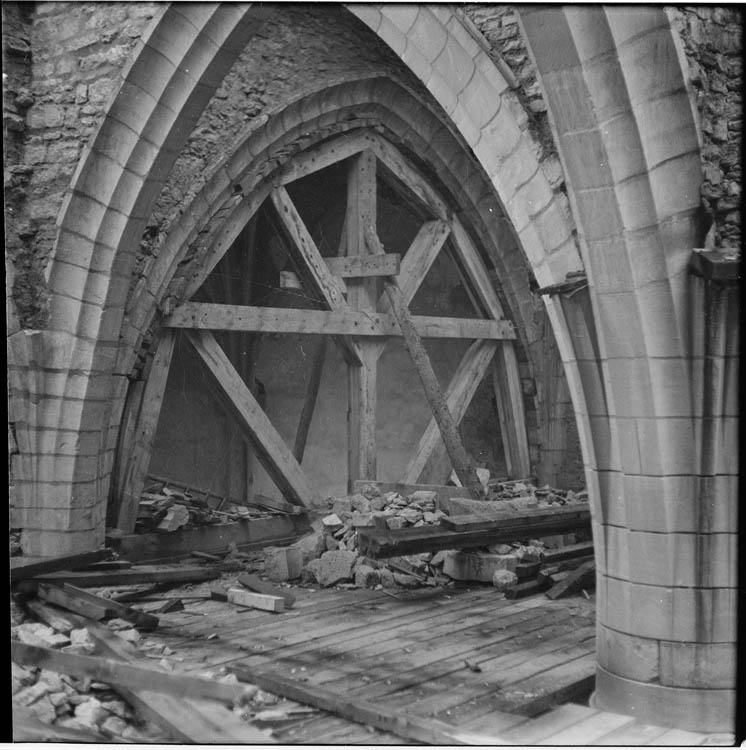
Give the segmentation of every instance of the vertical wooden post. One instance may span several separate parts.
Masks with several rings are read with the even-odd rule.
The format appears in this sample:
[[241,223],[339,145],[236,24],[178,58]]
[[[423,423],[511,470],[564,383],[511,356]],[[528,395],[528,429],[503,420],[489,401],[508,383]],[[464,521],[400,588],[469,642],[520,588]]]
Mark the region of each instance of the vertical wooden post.
[[131,451],[125,458],[122,487],[119,499],[119,511],[116,526],[127,533],[133,532],[141,494],[144,488],[154,440],[174,349],[175,331],[165,328],[156,351],[144,389]]
[[313,357],[303,407],[300,416],[293,449],[293,454],[298,463],[302,463],[308,435],[314,411],[322,376],[327,346],[327,337],[323,336],[320,341],[319,346]]
[[508,478],[524,478],[530,476],[531,472],[523,403],[523,397],[515,352],[512,342],[500,342],[493,363],[493,381]]
[[[376,480],[377,474],[376,421],[377,397],[377,361],[383,346],[379,341],[357,339],[361,354],[361,365],[348,365],[348,479],[350,492],[354,481],[362,479]],[[377,213],[376,196],[376,158],[372,152],[366,151],[352,158],[348,174],[347,191],[347,207],[345,223],[345,247],[348,256],[363,256],[368,254],[365,238],[365,226],[370,223],[375,227]],[[347,279],[347,299],[350,309],[375,313],[377,300],[377,282],[375,278]]]

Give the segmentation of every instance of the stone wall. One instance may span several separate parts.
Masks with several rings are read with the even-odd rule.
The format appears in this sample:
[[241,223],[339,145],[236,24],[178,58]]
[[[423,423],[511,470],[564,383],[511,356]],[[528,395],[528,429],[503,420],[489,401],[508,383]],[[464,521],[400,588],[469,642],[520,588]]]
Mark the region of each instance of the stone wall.
[[699,114],[702,137],[702,150],[703,182],[701,190],[703,207],[714,223],[707,245],[725,250],[738,251],[741,243],[741,192],[742,188],[741,149],[743,106],[742,51],[743,11],[735,6],[699,6],[669,8],[669,17],[682,39],[694,103]]
[[15,20],[10,31],[15,41],[3,51],[12,62],[3,104],[11,116],[4,126],[14,133],[15,146],[12,153],[6,152],[6,173],[10,171],[12,192],[8,196],[6,212],[16,217],[7,235],[8,254],[14,267],[13,297],[21,328],[45,327],[45,287],[43,276],[56,235],[56,221],[64,195],[86,143],[103,116],[109,99],[117,88],[121,71],[158,7],[157,3],[125,2],[99,3],[93,2],[70,4],[61,1],[33,4],[4,4],[4,13]]

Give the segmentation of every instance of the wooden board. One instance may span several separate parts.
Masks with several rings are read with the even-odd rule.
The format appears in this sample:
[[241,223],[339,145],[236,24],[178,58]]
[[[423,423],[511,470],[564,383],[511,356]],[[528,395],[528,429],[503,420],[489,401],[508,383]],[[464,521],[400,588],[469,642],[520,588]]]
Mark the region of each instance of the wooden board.
[[569,571],[565,577],[546,592],[546,596],[550,599],[555,599],[573,594],[587,588],[595,588],[596,574],[595,560],[591,560],[584,563],[572,571]]
[[375,256],[365,255],[338,257],[330,257],[325,259],[330,272],[334,275],[343,278],[353,278],[375,276],[390,276],[399,274],[401,257],[398,253],[390,253],[382,256]]
[[295,602],[295,597],[289,589],[284,589],[276,587],[262,580],[256,575],[248,573],[242,573],[237,578],[238,583],[252,591],[263,594],[268,594],[274,596],[282,597],[286,607],[291,608]]
[[[353,310],[343,311],[265,307],[208,303],[185,302],[178,306],[164,321],[164,325],[175,328],[261,333],[286,333],[316,335],[375,337],[403,337],[402,329],[394,315],[372,311],[366,312]],[[515,338],[515,334],[511,326],[505,322],[474,318],[441,317],[435,316],[411,316],[416,331],[422,338],[471,339],[484,339],[497,341]]]
[[111,558],[113,554],[113,549],[106,548],[81,553],[50,558],[40,558],[10,557],[10,577],[11,583],[31,579],[42,574],[65,570],[74,570],[82,568],[92,563]]
[[297,536],[309,528],[306,516],[287,516],[256,519],[182,529],[166,534],[140,534],[126,535],[110,542],[123,557],[137,563],[179,559],[188,557],[193,550],[216,553],[227,551],[230,544],[235,544],[239,550],[271,544],[276,544],[294,541]]
[[[142,716],[165,730],[177,741],[200,744],[264,744],[274,742],[269,736],[243,721],[224,705],[215,701],[185,698],[157,692],[149,689],[133,689],[114,685],[115,690]],[[140,654],[134,646],[106,628],[86,618],[71,614],[77,627],[87,629],[97,648],[97,655],[121,660],[139,666],[152,667],[150,660],[139,658]]]
[[413,715],[400,713],[390,709],[382,710],[374,704],[364,700],[350,698],[324,689],[317,686],[310,688],[298,682],[279,678],[237,666],[233,671],[240,678],[253,682],[263,689],[333,713],[340,716],[393,733],[401,737],[435,745],[503,745],[499,738],[482,735],[460,730],[445,723],[434,719],[423,719]]
[[119,660],[63,652],[59,650],[31,645],[11,640],[11,660],[18,664],[40,668],[79,678],[85,678],[115,686],[138,690],[153,690],[183,698],[200,698],[224,702],[238,705],[250,686],[226,683],[179,674],[174,674],[154,669],[148,669]]
[[144,487],[162,404],[175,345],[176,333],[164,328],[158,342],[155,353],[149,367],[140,405],[135,421],[134,432],[131,445],[125,447],[123,458],[124,464],[121,476],[121,486],[114,489],[119,506],[116,527],[126,532],[132,532],[135,526],[140,498]]
[[320,506],[321,500],[316,489],[311,484],[287,445],[272,424],[213,336],[208,332],[188,332],[187,337],[206,365],[209,371],[228,397],[256,451],[258,457],[280,490],[295,504]]
[[226,594],[228,602],[242,606],[278,613],[283,612],[285,608],[285,603],[282,597],[258,593],[239,588],[229,588]]
[[39,576],[37,580],[55,583],[68,582],[77,586],[88,587],[100,587],[146,583],[167,582],[181,583],[211,580],[220,577],[219,569],[184,565],[175,567],[148,565],[143,565],[120,571],[107,571],[99,573],[88,571],[57,572]]
[[396,530],[385,530],[372,527],[361,527],[358,531],[358,544],[361,553],[380,558],[448,549],[464,549],[544,536],[578,528],[579,522],[574,513],[566,517],[556,516],[515,525],[507,525],[503,528],[497,527],[467,531],[455,531],[439,526],[427,526]]
[[586,502],[578,504],[519,510],[497,510],[491,511],[487,509],[479,515],[474,514],[452,515],[442,518],[440,523],[442,527],[459,531],[466,531],[493,528],[506,528],[512,526],[523,525],[555,518],[576,519],[582,528],[590,525],[590,506]]

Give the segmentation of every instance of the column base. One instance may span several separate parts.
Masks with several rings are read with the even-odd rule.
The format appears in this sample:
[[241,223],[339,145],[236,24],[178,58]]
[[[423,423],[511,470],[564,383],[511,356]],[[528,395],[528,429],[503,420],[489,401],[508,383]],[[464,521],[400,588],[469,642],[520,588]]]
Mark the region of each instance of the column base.
[[645,723],[703,733],[730,733],[735,731],[736,690],[726,689],[696,689],[668,687],[653,683],[644,683],[613,675],[597,664],[596,673],[596,689],[592,697],[592,706],[598,709],[632,716]]

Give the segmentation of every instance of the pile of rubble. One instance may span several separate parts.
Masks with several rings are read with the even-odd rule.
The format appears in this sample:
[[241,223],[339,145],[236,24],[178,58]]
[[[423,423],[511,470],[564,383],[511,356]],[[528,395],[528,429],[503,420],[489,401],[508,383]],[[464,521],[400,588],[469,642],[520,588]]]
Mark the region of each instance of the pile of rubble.
[[[168,742],[169,738],[154,724],[140,720],[130,706],[108,685],[85,678],[78,679],[46,669],[28,668],[12,662],[12,704],[28,711],[44,724],[84,732],[101,741],[148,743]],[[60,629],[28,620],[13,626],[11,637],[24,643],[85,655],[94,653],[95,647],[86,628],[67,628],[60,617]],[[120,628],[120,634],[132,631],[135,638],[140,637],[128,622],[121,628],[121,621],[112,620],[107,624],[113,629]],[[14,620],[25,619],[16,613]]]
[[538,539],[531,539],[466,551],[446,550],[399,556],[377,561],[358,552],[358,529],[373,526],[395,530],[439,525],[442,518],[450,515],[490,513],[499,510],[520,510],[586,502],[588,493],[557,490],[549,487],[537,488],[523,482],[503,482],[491,487],[488,500],[439,497],[436,491],[418,490],[406,496],[394,491],[380,492],[376,484],[365,485],[360,493],[326,500],[328,512],[312,523],[313,531],[288,547],[269,547],[264,549],[264,573],[271,580],[278,582],[300,579],[304,583],[313,585],[370,588],[435,586],[450,585],[454,580],[491,582],[502,592],[517,582],[516,568],[521,563],[542,562],[544,551],[582,541],[582,534],[564,534]]
[[146,488],[140,498],[135,529],[136,533],[153,533],[172,532],[178,529],[204,525],[224,523],[244,519],[263,518],[272,514],[268,512],[231,503],[226,512],[211,507],[205,497],[200,497],[184,489],[175,489],[166,483],[160,482]]

